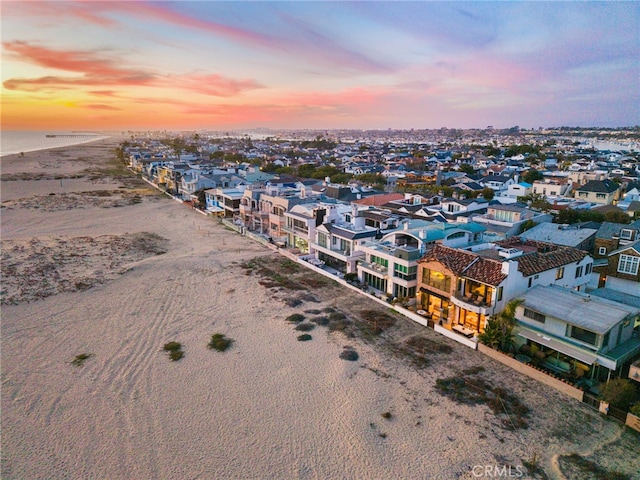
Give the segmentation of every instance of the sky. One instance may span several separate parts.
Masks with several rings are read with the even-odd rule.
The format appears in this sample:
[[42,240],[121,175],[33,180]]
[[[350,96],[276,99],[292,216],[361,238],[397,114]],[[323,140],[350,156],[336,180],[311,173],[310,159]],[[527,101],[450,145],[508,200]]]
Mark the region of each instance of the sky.
[[2,129],[38,130],[115,130],[134,129],[203,130],[265,128],[280,129],[376,129],[483,128],[579,126],[619,127],[640,125],[640,2],[529,2],[453,1],[379,2],[375,1],[341,2],[237,2],[1,1]]

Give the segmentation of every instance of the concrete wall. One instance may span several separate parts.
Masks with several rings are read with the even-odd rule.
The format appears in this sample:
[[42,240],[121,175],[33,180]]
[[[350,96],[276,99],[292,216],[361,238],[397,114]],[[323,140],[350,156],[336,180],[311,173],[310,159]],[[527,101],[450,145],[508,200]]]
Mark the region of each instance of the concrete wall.
[[573,398],[582,401],[584,393],[583,391],[566,383],[561,380],[550,376],[532,367],[506,355],[483,344],[478,343],[478,350],[483,353],[508,366],[519,372],[524,374]]
[[640,432],[640,417],[634,415],[630,413],[627,414],[626,422],[625,424],[631,428],[635,430]]
[[444,336],[475,350],[478,349],[479,343],[472,339],[466,338],[441,326],[436,324],[433,329],[438,333],[442,334]]

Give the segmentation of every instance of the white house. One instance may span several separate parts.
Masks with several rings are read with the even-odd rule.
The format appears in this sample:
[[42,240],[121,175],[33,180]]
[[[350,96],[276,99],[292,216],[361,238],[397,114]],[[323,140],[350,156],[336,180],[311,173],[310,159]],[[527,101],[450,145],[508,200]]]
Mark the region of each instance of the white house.
[[540,285],[525,292],[519,297],[524,301],[517,307],[515,316],[518,323],[515,330],[520,350],[543,367],[589,385],[591,381],[598,380],[603,381],[608,379],[612,372],[620,371],[621,367],[640,352],[640,336],[634,335],[634,324],[640,313],[639,308],[554,285],[544,286]]

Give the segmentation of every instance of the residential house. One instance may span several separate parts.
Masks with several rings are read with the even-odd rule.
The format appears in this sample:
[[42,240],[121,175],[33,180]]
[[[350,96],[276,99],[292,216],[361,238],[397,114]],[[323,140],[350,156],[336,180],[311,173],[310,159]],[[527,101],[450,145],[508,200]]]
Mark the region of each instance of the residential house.
[[486,188],[490,188],[498,192],[506,190],[509,186],[517,183],[517,181],[512,177],[508,175],[487,175],[479,180],[479,182],[482,186]]
[[567,182],[566,179],[557,177],[548,177],[541,181],[539,180],[534,181],[532,187],[532,193],[538,195],[542,195],[546,197],[564,197],[570,189],[572,184]]
[[197,192],[204,189],[223,188],[231,188],[240,185],[246,185],[246,181],[242,178],[230,172],[216,171],[213,173],[205,173],[195,169],[184,173],[181,177],[179,189],[179,196],[184,200],[195,200]]
[[525,205],[516,203],[514,204],[504,204],[492,203],[487,208],[487,212],[483,214],[478,214],[470,216],[472,220],[485,226],[488,232],[500,238],[507,238],[519,234],[522,228],[522,224],[529,220],[539,223],[544,222],[550,222],[553,217],[549,214],[541,213],[530,209]]
[[595,240],[598,229],[594,228],[583,228],[580,224],[572,225],[544,222],[537,225],[530,229],[523,232],[518,236],[523,239],[528,240],[549,242],[558,245],[573,247],[588,252],[592,252],[595,244]]
[[[612,251],[636,241],[640,239],[640,219],[628,224],[624,224],[609,222],[603,222],[597,232],[595,237],[594,254],[594,259],[607,259]],[[597,263],[602,265],[602,262]]]
[[610,205],[616,203],[620,196],[620,185],[608,179],[602,180],[593,180],[588,182],[584,185],[575,189],[574,194],[574,198],[595,203],[601,205]]
[[628,185],[625,193],[622,200],[618,202],[617,206],[625,211],[633,218],[637,210],[634,204],[634,208],[630,210],[631,203],[635,203],[640,202],[640,183],[634,182]]
[[299,190],[285,191],[277,191],[273,190],[274,194],[262,193],[259,198],[258,208],[260,212],[261,224],[264,228],[265,220],[268,227],[266,233],[276,242],[280,242],[285,243],[288,232],[284,229],[287,222],[285,214],[295,205],[315,202],[314,197],[299,196]]
[[523,197],[529,195],[533,192],[532,184],[522,181],[517,183],[511,184],[507,187],[506,191],[501,192],[500,199],[504,197],[514,200],[514,201],[518,199],[518,197]]
[[349,205],[324,200],[320,202],[313,202],[298,204],[291,207],[288,211],[284,213],[286,223],[282,230],[287,234],[286,245],[292,248],[297,248],[301,254],[315,254],[313,247],[313,243],[316,237],[316,228],[326,222],[340,219],[348,211],[352,209]]
[[640,313],[639,308],[554,285],[543,286],[539,285],[518,296],[524,301],[517,307],[515,315],[517,325],[514,331],[520,351],[529,357],[536,364],[586,386],[591,386],[593,381],[606,381],[614,373],[620,374],[622,367],[640,353],[640,332],[633,329]]
[[356,207],[352,205],[352,211],[349,222],[337,219],[335,214],[330,213],[328,219],[321,225],[316,228],[316,237],[310,246],[316,253],[316,259],[321,261],[343,274],[357,273],[356,261],[364,256],[364,252],[360,251],[357,247],[375,238],[380,234],[380,229],[366,226],[364,217],[359,215]]
[[482,332],[489,317],[502,311],[507,302],[537,285],[557,284],[568,288],[582,290],[587,284],[592,267],[592,259],[587,253],[576,249],[540,242],[526,241],[514,236],[508,240],[482,245],[466,251],[435,244],[418,263],[418,287],[416,307],[454,331],[459,328],[466,333]]
[[461,247],[481,242],[484,228],[473,222],[462,224],[428,222],[423,220],[405,220],[400,228],[391,231],[382,236],[380,240],[366,242],[356,248],[365,253],[365,257],[357,262],[357,268],[359,281],[382,294],[392,297],[415,299],[416,294],[418,261],[423,255],[427,246],[437,243],[454,247]]
[[245,186],[240,186],[235,188],[218,188],[205,190],[206,212],[213,213],[228,218],[234,218],[238,216],[240,209],[239,209],[241,200],[244,194]]
[[[637,231],[630,231],[636,239],[634,243],[629,243],[614,250],[609,253],[607,258],[607,262],[605,266],[598,265],[596,272],[600,274],[598,286],[616,290],[635,296],[640,296],[640,239],[638,238]],[[623,230],[620,235],[625,235],[629,230]]]

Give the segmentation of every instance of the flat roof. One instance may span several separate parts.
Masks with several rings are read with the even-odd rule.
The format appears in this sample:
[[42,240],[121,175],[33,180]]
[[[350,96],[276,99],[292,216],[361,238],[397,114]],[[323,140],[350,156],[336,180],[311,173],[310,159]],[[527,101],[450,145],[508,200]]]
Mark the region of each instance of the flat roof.
[[604,334],[624,319],[631,314],[640,314],[640,309],[602,298],[597,296],[593,296],[551,285],[552,286],[537,286],[529,290],[523,295],[524,301],[522,305],[549,316],[557,318],[573,325],[581,327],[599,334]]

